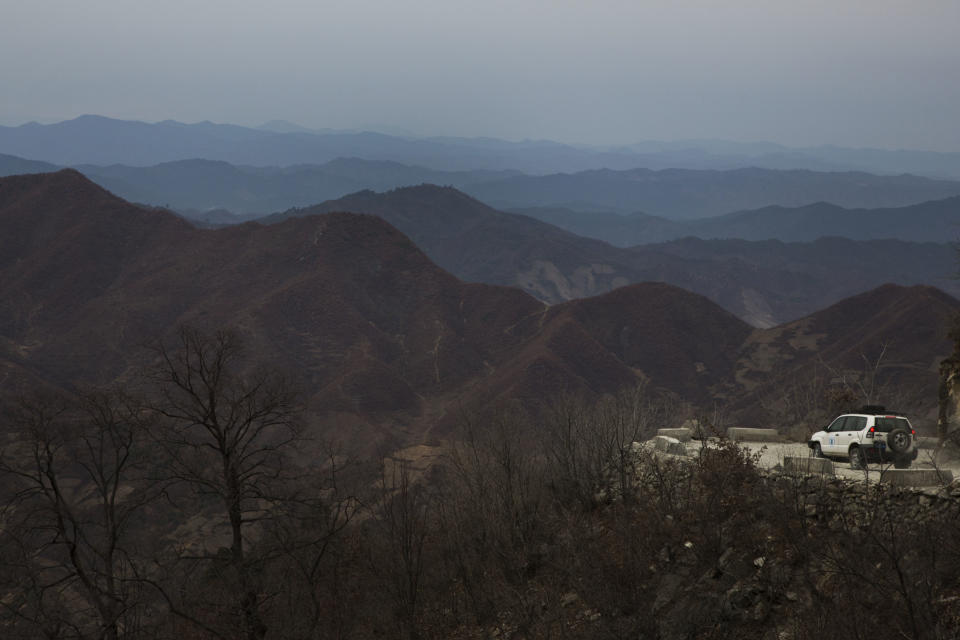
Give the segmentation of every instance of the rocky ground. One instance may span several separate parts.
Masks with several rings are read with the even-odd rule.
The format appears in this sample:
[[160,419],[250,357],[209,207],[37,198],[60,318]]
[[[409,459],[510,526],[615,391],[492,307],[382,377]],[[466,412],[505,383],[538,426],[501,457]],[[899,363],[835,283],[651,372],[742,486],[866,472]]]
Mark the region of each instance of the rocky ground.
[[[751,452],[760,454],[759,465],[770,470],[782,464],[786,456],[809,457],[810,451],[805,443],[773,443],[745,442],[741,445]],[[937,455],[933,443],[921,442],[919,456],[910,468],[948,470],[952,472],[954,478],[960,478],[960,460]],[[835,474],[839,477],[854,480],[864,480],[864,471],[852,469],[847,459],[834,459]],[[893,466],[889,464],[870,463],[867,470],[869,477],[879,477],[880,472]],[[689,455],[695,455],[701,444],[697,441],[691,441],[687,446]]]

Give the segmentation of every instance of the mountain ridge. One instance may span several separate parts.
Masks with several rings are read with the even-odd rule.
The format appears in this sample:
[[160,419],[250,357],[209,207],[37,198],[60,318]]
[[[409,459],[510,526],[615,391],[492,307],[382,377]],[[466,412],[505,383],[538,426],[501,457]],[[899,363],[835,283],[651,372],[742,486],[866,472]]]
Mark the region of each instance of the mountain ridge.
[[748,211],[741,211],[713,217],[684,221],[675,221],[643,214],[583,213],[567,209],[543,207],[511,209],[512,212],[530,216],[583,236],[603,240],[622,247],[671,241],[690,236],[705,239],[778,240],[790,242],[811,242],[823,237],[839,236],[857,240],[895,239],[919,242],[941,242],[960,237],[960,197],[953,196],[940,200],[927,201],[896,208],[848,209],[824,201],[798,207],[770,206]]
[[728,169],[749,166],[782,169],[855,170],[889,174],[912,173],[960,180],[960,153],[839,148],[826,146],[792,149],[779,145],[705,141],[653,142],[618,145],[575,145],[543,140],[514,142],[489,138],[391,136],[369,131],[304,130],[298,126],[280,126],[280,131],[206,122],[189,124],[168,120],[155,123],[111,119],[103,116],[89,115],[52,124],[29,123],[15,127],[0,127],[0,152],[40,159],[59,164],[115,164],[148,165],[193,157],[225,160],[238,164],[267,164],[284,165],[322,162],[344,155],[358,155],[373,160],[388,160],[425,165],[437,169],[509,169],[541,174],[603,168],[624,169],[640,166],[652,168]]
[[[464,283],[438,267],[407,237],[380,217],[353,213],[334,213],[287,219],[271,226],[249,223],[217,230],[196,229],[172,214],[146,210],[120,200],[70,170],[59,173],[0,179],[0,239],[19,229],[35,240],[19,247],[10,242],[0,245],[0,372],[6,391],[42,382],[67,388],[130,379],[150,358],[140,345],[169,336],[181,322],[203,327],[234,326],[247,341],[252,358],[289,372],[307,395],[310,428],[371,446],[443,437],[465,413],[509,401],[536,404],[564,394],[604,394],[645,381],[654,389],[699,406],[723,397],[732,403],[746,392],[738,376],[746,346],[759,335],[791,340],[783,331],[754,329],[701,296],[663,283],[638,283],[598,297],[548,306],[516,288]],[[819,348],[851,349],[844,343],[874,326],[876,335],[892,332],[920,342],[897,353],[928,355],[947,348],[944,336],[904,330],[917,325],[912,312],[879,320],[859,302],[852,307],[861,320],[845,324],[825,316],[835,328],[817,325],[817,314],[806,320],[821,336]],[[931,289],[892,287],[874,295],[913,301],[911,310],[928,303]],[[912,388],[930,384],[929,363],[911,359],[906,381]],[[960,301],[937,292],[938,312],[960,310]]]
[[879,176],[862,172],[820,172],[805,170],[778,170],[749,167],[726,170],[663,169],[591,170],[570,174],[556,174],[541,176],[517,176],[470,186],[468,192],[493,206],[502,208],[559,207],[589,211],[607,211],[627,214],[637,212],[678,220],[704,218],[773,205],[788,206],[804,206],[821,200],[845,207],[867,207],[900,206],[960,195],[959,183],[943,180],[933,180],[910,175]]
[[[621,249],[596,240],[581,237],[528,217],[502,212],[452,188],[423,185],[378,193],[366,191],[303,209],[294,209],[262,219],[266,224],[287,217],[334,211],[354,211],[379,215],[405,233],[439,265],[464,280],[519,287],[550,304],[600,294],[631,282],[664,281],[706,296],[755,325],[768,327],[806,314],[842,298],[891,280],[903,284],[934,283],[960,292],[960,284],[946,278],[953,270],[954,255],[950,246],[883,241],[872,244],[823,239],[810,243],[680,240],[666,243]],[[874,261],[873,249],[885,249],[885,261]],[[845,279],[835,277],[842,269]]]
[[[821,202],[847,207],[869,208],[878,211],[960,196],[960,183],[909,176],[881,176],[852,172],[779,171],[762,169],[710,170],[597,170],[537,177],[506,170],[438,170],[386,160],[375,161],[354,157],[338,156],[322,164],[297,164],[284,167],[237,165],[222,160],[193,158],[164,162],[146,167],[80,164],[73,166],[95,181],[128,200],[183,210],[225,209],[241,215],[266,214],[334,199],[367,189],[382,191],[424,183],[453,186],[495,207],[517,210],[588,236],[616,240],[620,231],[634,243],[668,239],[663,233],[717,234],[716,227],[731,228],[733,216],[761,208],[773,217],[775,207],[809,207]],[[59,166],[0,154],[0,175],[57,170]],[[583,201],[564,216],[549,212],[578,199]],[[736,232],[750,239],[763,239],[748,226]],[[798,239],[775,233],[771,237]],[[642,238],[646,229],[654,237]],[[604,224],[614,227],[603,234]],[[626,215],[613,219],[614,212]],[[923,235],[915,226],[911,231]],[[626,239],[615,243],[630,244]]]

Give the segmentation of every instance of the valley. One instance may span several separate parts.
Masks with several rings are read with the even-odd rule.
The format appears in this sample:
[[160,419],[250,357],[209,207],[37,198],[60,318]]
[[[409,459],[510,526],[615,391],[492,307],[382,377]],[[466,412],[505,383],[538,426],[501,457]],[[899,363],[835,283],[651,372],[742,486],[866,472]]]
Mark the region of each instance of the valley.
[[[265,224],[252,223],[215,230],[198,229],[170,213],[140,208],[113,196],[72,170],[56,172],[0,180],[2,316],[4,374],[8,380],[36,380],[66,390],[84,382],[102,384],[131,377],[149,355],[141,346],[171,335],[178,325],[238,328],[255,358],[290,372],[306,391],[318,425],[336,419],[345,429],[413,440],[447,432],[458,420],[457,412],[518,398],[529,406],[569,393],[599,396],[642,381],[692,407],[718,398],[744,418],[760,419],[758,397],[787,393],[775,386],[797,378],[817,362],[838,369],[860,369],[860,359],[887,345],[885,364],[905,400],[923,415],[932,415],[935,400],[927,390],[936,385],[936,357],[949,351],[946,328],[960,301],[932,287],[886,285],[788,323],[758,330],[704,297],[665,283],[640,282],[595,296],[549,305],[514,287],[463,282],[430,260],[434,247],[447,247],[446,260],[484,267],[497,238],[523,237],[497,221],[504,219],[537,228],[541,223],[492,210],[454,191],[424,187],[392,193],[400,204],[383,216],[320,212],[352,209],[382,214],[384,210],[349,202],[330,204]],[[418,225],[436,235],[413,235],[426,254],[389,222]],[[473,216],[441,216],[452,208],[437,193],[463,207],[465,202]],[[599,244],[595,259],[609,258],[614,249]],[[527,241],[541,247],[544,234],[531,233]],[[557,229],[554,243],[561,248],[568,236]],[[600,273],[613,289],[615,273]]]
[[[785,171],[604,171],[537,177],[512,169],[430,170],[390,160],[345,160],[283,168],[186,159],[148,166],[60,165],[2,156],[0,184],[0,629],[16,637],[199,638],[634,637],[822,637],[823,624],[854,637],[928,637],[926,629],[955,630],[953,599],[931,606],[927,590],[950,595],[959,558],[950,551],[958,502],[955,485],[900,490],[872,471],[796,477],[783,473],[781,455],[803,455],[811,431],[866,402],[883,402],[908,415],[928,448],[916,468],[955,469],[950,363],[957,361],[960,298],[951,234],[958,220],[952,182],[922,178]],[[776,427],[779,439],[765,447],[722,439],[686,448],[682,461],[644,445],[659,429],[694,424],[722,434],[729,425]],[[661,197],[676,218],[610,213],[622,202]],[[852,598],[867,584],[886,590],[892,619],[877,620],[874,601]],[[486,189],[535,206],[506,212],[474,197]],[[790,192],[828,195],[854,208],[797,200]],[[722,215],[706,206],[760,205],[769,196],[775,205]],[[821,605],[837,598],[848,600],[855,623]],[[211,135],[252,136],[212,125],[199,127]],[[573,192],[584,194],[585,210],[565,209]]]
[[909,243],[897,240],[856,241],[839,238],[820,238],[812,242],[748,241],[683,239],[666,243],[641,245],[624,249],[573,234],[524,216],[497,211],[455,189],[423,185],[379,193],[366,191],[332,201],[263,218],[260,222],[269,223],[291,217],[334,211],[356,211],[380,216],[406,234],[440,266],[463,280],[519,287],[550,304],[600,294],[634,282],[662,281],[703,295],[755,326],[768,327],[810,314],[846,297],[886,283],[933,285],[960,296],[960,283],[952,277],[956,253],[948,243]]
[[960,2],[723,2],[361,1],[185,2],[4,2],[0,23],[0,640],[957,640],[960,636],[960,58]]

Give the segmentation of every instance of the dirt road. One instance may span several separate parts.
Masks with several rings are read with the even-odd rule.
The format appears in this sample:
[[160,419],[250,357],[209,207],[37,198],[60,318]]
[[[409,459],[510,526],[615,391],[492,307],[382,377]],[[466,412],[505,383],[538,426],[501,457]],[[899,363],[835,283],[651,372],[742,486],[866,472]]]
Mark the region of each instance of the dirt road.
[[[810,455],[810,451],[805,443],[777,443],[741,442],[740,445],[752,452],[760,452],[760,465],[765,468],[772,468],[783,463],[785,456],[806,457]],[[834,468],[837,476],[855,480],[864,480],[864,471],[851,469],[849,463],[846,459],[834,459]],[[910,468],[917,468],[930,469],[934,468],[933,457],[934,449],[921,446],[918,457]],[[952,471],[955,478],[960,478],[960,460],[951,460],[936,464],[938,468]],[[868,465],[868,471],[871,479],[877,479],[881,470],[892,466],[873,463]],[[696,455],[701,445],[699,441],[690,441],[687,445],[689,455]]]

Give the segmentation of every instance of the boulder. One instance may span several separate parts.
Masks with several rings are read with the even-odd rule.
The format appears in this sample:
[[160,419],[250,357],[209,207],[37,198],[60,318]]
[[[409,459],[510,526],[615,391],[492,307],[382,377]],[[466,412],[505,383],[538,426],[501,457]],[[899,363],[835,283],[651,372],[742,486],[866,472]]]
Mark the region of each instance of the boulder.
[[658,435],[654,439],[654,449],[657,451],[673,455],[686,456],[687,452],[685,445],[675,438],[671,437]]
[[692,437],[692,431],[687,428],[665,428],[663,429],[658,429],[657,434],[659,436],[664,436],[674,438],[681,442],[689,442]]
[[784,473],[792,475],[818,474],[823,475],[835,475],[833,461],[825,458],[804,457],[792,456],[784,456],[783,469]]

